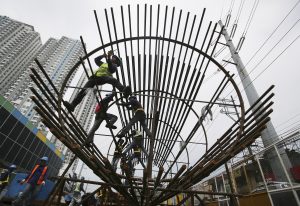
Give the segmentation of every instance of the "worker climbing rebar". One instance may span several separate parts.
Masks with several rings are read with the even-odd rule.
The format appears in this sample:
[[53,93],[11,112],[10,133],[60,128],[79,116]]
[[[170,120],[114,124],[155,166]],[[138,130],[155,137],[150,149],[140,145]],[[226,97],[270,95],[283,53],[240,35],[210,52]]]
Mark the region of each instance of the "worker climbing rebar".
[[116,145],[112,161],[112,165],[115,172],[116,172],[117,168],[117,165],[122,156],[122,152],[128,141],[125,137],[125,142],[123,139],[119,139],[117,142],[117,145]]
[[134,158],[135,158],[139,159],[138,160],[145,169],[145,166],[141,158],[141,151],[143,151],[147,158],[149,156],[147,151],[144,146],[143,139],[143,134],[141,131],[137,130],[133,130],[132,134],[128,136],[132,136],[132,141],[126,148],[123,153],[124,155],[127,153],[132,149],[133,149],[133,153],[132,154],[129,158],[130,163]]
[[[76,107],[82,100],[86,94],[88,88],[92,88],[96,85],[110,84],[114,87],[116,87],[119,91],[124,93],[124,97],[127,98],[131,93],[131,88],[128,86],[123,86],[117,79],[112,76],[112,74],[116,72],[117,68],[117,67],[121,66],[121,60],[118,56],[114,55],[113,56],[113,51],[109,51],[106,56],[106,53],[95,58],[95,62],[97,66],[99,66],[100,67],[96,70],[95,74],[92,75],[84,86],[84,88],[79,91],[71,103],[67,102],[68,101],[63,101],[64,106],[71,112],[73,112]],[[107,57],[107,63],[102,62],[101,59],[105,57]]]
[[137,99],[136,96],[133,95],[128,98],[128,102],[126,103],[127,102],[118,103],[118,105],[120,105],[124,106],[129,110],[133,110],[134,114],[134,115],[127,125],[115,136],[120,138],[122,137],[127,133],[136,122],[140,122],[141,125],[148,136],[151,137],[152,135],[150,131],[147,126],[146,121],[146,115],[143,108],[141,104]]
[[114,129],[118,128],[113,124],[117,121],[118,117],[115,115],[108,113],[107,114],[108,106],[109,102],[113,101],[114,93],[109,93],[111,94],[106,94],[106,97],[101,100],[97,105],[95,111],[95,115],[96,113],[94,124],[93,126],[88,133],[86,142],[87,144],[91,144],[93,141],[95,132],[100,126],[104,119],[105,120],[107,121],[106,127],[109,128]]

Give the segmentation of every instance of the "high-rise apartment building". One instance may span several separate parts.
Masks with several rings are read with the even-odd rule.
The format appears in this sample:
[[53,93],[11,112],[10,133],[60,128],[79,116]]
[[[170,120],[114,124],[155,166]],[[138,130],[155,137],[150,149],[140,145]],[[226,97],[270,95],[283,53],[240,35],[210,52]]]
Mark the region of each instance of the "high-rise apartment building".
[[0,95],[4,95],[9,89],[13,92],[12,84],[19,82],[18,78],[25,72],[29,65],[37,54],[42,45],[39,33],[34,31],[34,27],[9,18],[5,16],[0,16]]
[[[89,92],[82,101],[82,102],[78,105],[73,113],[76,118],[85,131],[88,131],[91,126],[92,121],[93,123],[94,111],[97,102],[92,91],[91,90],[87,92]],[[62,172],[65,169],[71,160],[74,156],[75,155],[58,140],[53,136],[50,141],[54,143],[56,147],[60,149],[63,153],[65,157],[64,162],[64,164],[62,168]],[[87,80],[85,73],[83,73],[80,77],[76,85],[76,87],[83,87]],[[78,163],[78,159],[76,159],[72,166],[71,170],[74,172],[76,170]],[[73,93],[70,98],[70,101],[74,99],[76,95],[79,91],[77,88]]]
[[[9,101],[13,103],[14,107],[18,110],[31,122],[46,135],[48,133],[46,128],[41,122],[41,117],[34,111],[34,104],[30,97],[33,95],[29,88],[33,87],[37,88],[29,76],[31,72],[30,68],[35,68],[43,79],[43,76],[34,59],[38,59],[57,89],[59,90],[66,76],[70,70],[76,63],[83,54],[83,49],[80,41],[71,39],[66,37],[59,39],[50,38],[45,44],[42,44],[39,34],[35,32],[32,26],[16,21],[4,16],[0,16],[0,95],[2,95]],[[85,130],[88,130],[93,119],[93,112],[96,101],[92,92],[86,96],[82,102],[75,110],[74,115]],[[68,164],[73,155],[71,151],[67,149],[64,145],[53,136],[50,141],[56,144],[57,148],[65,154],[65,163]],[[83,74],[79,79],[76,86],[81,87],[86,83],[87,77]],[[78,162],[76,160],[72,170],[75,170]],[[74,73],[67,84],[71,82],[75,75]],[[76,89],[71,98],[72,99],[78,91]],[[49,82],[45,80],[44,82]]]
[[[81,45],[80,41],[71,39],[66,37],[63,37],[59,40],[51,38],[41,47],[36,57],[41,64],[56,87],[56,88],[60,89],[61,85],[69,71],[75,64],[83,54],[83,49]],[[34,104],[30,97],[32,94],[29,87],[34,86],[32,81],[29,76],[30,72],[31,72],[30,68],[33,67],[39,71],[39,69],[35,62],[32,60],[23,73],[18,79],[10,88],[5,94],[5,98],[9,100],[34,124],[41,130],[46,134],[47,132],[45,127],[41,122],[41,118],[34,110]],[[70,82],[74,76],[74,75],[70,78]]]

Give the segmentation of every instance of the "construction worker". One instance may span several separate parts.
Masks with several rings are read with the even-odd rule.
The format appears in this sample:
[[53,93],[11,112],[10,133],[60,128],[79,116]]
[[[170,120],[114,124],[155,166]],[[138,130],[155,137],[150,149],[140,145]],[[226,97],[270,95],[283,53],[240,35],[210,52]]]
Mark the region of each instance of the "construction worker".
[[150,131],[147,127],[146,120],[146,115],[143,108],[141,104],[137,99],[136,96],[130,96],[127,103],[125,102],[120,103],[117,105],[121,105],[127,107],[128,110],[133,110],[134,114],[134,115],[127,125],[117,134],[117,137],[121,138],[122,137],[128,132],[135,123],[139,121],[144,130],[149,137],[153,136],[152,135]]
[[39,192],[42,186],[45,185],[45,181],[48,169],[47,162],[48,164],[48,157],[45,156],[40,159],[40,163],[36,165],[35,166],[34,168],[26,178],[21,181],[20,180],[20,184],[24,184],[25,183],[27,184],[23,192],[20,193],[15,201],[11,202],[13,206],[21,204],[22,205],[32,205],[32,202],[35,198]]
[[147,157],[148,157],[148,154],[145,148],[144,149],[143,140],[143,135],[141,131],[137,130],[133,130],[132,134],[128,136],[131,136],[132,137],[132,141],[126,148],[123,153],[124,155],[130,151],[132,149],[136,148],[136,150],[140,149],[141,150],[144,152]]
[[[81,190],[85,195],[85,190],[83,188],[84,183],[82,182],[76,182],[75,185],[75,187],[73,191],[72,198],[71,202],[70,202],[69,206],[77,205],[77,203],[81,202]],[[86,178],[82,177],[81,176],[81,180],[83,180]]]
[[125,137],[126,142],[125,140],[124,142],[124,140],[120,138],[117,142],[117,145],[116,145],[112,161],[112,165],[115,172],[116,172],[117,168],[117,165],[119,161],[122,156],[122,152],[128,141]]
[[[75,182],[71,181],[68,181],[67,179],[66,183],[68,183],[64,185],[64,199],[66,204],[69,205],[72,199],[72,194],[75,187]],[[77,179],[77,174],[74,172],[72,176],[70,173],[68,174],[69,178],[73,179]]]
[[[113,55],[113,51],[109,51],[107,55],[105,54],[99,56],[99,57],[95,58],[95,62],[97,66],[99,66],[94,75],[90,77],[86,84],[84,86],[76,96],[71,103],[67,102],[68,101],[63,101],[64,106],[71,112],[73,112],[76,107],[82,100],[86,94],[86,90],[89,88],[93,88],[96,85],[110,84],[118,89],[119,91],[124,92],[124,96],[127,98],[130,94],[131,90],[129,86],[126,87],[121,84],[116,78],[112,77],[112,74],[116,72],[117,68],[121,65],[121,61],[120,58],[115,55]],[[107,57],[107,63],[102,62],[101,59],[105,57]]]
[[107,200],[108,190],[107,186],[103,186],[103,184],[97,192],[96,195],[97,202],[97,206],[103,205],[106,204]]
[[[135,170],[132,163],[130,162],[132,161],[128,161],[126,157],[122,157],[121,160],[120,166],[122,173],[122,175],[126,174],[127,171],[127,173],[129,177],[129,178],[133,177]],[[127,178],[126,178],[124,183],[125,185],[129,185],[129,182]]]
[[100,126],[104,119],[105,120],[107,121],[106,127],[109,128],[114,129],[118,128],[113,124],[117,121],[118,117],[112,114],[108,113],[107,114],[108,106],[109,102],[113,101],[114,93],[110,93],[105,95],[107,96],[101,100],[97,105],[95,111],[95,115],[96,113],[94,124],[90,131],[89,132],[87,138],[87,144],[89,144],[93,142],[94,135],[96,131]]
[[5,196],[7,192],[7,188],[12,174],[15,169],[16,169],[16,165],[13,164],[8,167],[8,168],[1,172],[0,179],[0,202],[4,196]]
[[[132,153],[130,157],[129,155],[128,163],[132,165],[131,166],[133,169],[133,165],[132,160],[136,158],[141,164],[143,167],[144,169],[145,167],[145,166],[141,158],[141,148],[137,146],[134,146],[133,149],[133,153]],[[145,153],[147,157],[149,156],[147,155],[149,154]]]

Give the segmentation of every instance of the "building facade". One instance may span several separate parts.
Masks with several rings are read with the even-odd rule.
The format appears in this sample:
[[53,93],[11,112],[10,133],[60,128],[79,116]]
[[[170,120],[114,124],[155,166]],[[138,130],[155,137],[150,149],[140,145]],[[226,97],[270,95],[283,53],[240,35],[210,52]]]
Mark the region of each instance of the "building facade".
[[[31,68],[35,68],[39,74],[42,74],[36,63],[35,58],[39,61],[57,89],[59,90],[66,76],[70,70],[76,63],[83,54],[83,49],[80,41],[71,39],[66,37],[59,39],[50,38],[46,43],[42,45],[40,35],[34,31],[34,27],[11,19],[5,16],[0,16],[0,93],[7,101],[11,102],[16,109],[39,130],[48,137],[48,129],[41,123],[41,118],[34,109],[35,104],[30,98],[33,94],[29,88],[34,87],[38,92],[38,89],[30,78]],[[93,119],[93,112],[96,101],[91,91],[76,109],[74,113],[77,119],[85,130],[88,130]],[[53,136],[49,140],[56,145],[59,151],[62,151],[65,155],[64,163],[67,165],[73,156],[72,152],[65,147],[62,143]],[[83,73],[79,79],[76,86],[82,87],[88,79]],[[74,161],[73,170],[75,170],[79,161]],[[69,85],[75,75],[74,72],[68,83]],[[72,100],[78,91],[76,89],[74,93],[71,97]],[[40,75],[43,79],[45,75]]]
[[[62,38],[58,40],[51,37],[40,49],[36,57],[35,57],[41,64],[48,75],[51,79],[57,89],[61,88],[62,83],[69,71],[75,64],[83,54],[83,50],[80,41],[71,39],[66,37],[62,37]],[[41,122],[41,118],[33,109],[35,105],[31,99],[32,93],[29,88],[33,86],[34,88],[34,84],[29,75],[31,72],[30,68],[35,68],[41,74],[40,70],[33,59],[17,80],[7,91],[4,96],[6,98],[14,104],[21,112],[23,114],[45,134],[47,135],[47,130]],[[70,82],[73,79],[74,75],[70,78]]]
[[[82,101],[76,108],[73,113],[75,117],[85,131],[88,131],[91,126],[93,122],[94,114],[94,109],[96,105],[96,99],[94,96],[93,92],[89,89],[88,93]],[[63,171],[67,166],[74,156],[74,154],[67,148],[56,138],[52,136],[50,141],[54,143],[55,143],[56,147],[63,151],[65,157],[64,164],[61,171]],[[82,73],[76,85],[76,87],[83,87],[87,80],[85,73]],[[76,159],[72,166],[71,170],[72,170],[74,173],[78,165],[79,159]],[[73,100],[79,91],[77,88],[72,94],[69,100]]]
[[12,87],[14,83],[18,83],[21,81],[17,79],[23,74],[37,54],[42,45],[39,33],[34,31],[34,27],[14,20],[8,17],[4,16],[0,16],[0,95],[3,95],[12,88],[11,93],[14,88]]
[[0,95],[0,167],[5,166],[12,164],[16,164],[19,171],[28,172],[32,170],[35,164],[39,163],[39,159],[44,156],[47,156],[49,158],[48,167],[49,168],[48,173],[49,176],[54,176],[58,175],[59,170],[63,163],[64,157],[60,151],[44,136],[42,132],[37,129],[25,116],[21,114],[19,110],[12,105],[7,99]]

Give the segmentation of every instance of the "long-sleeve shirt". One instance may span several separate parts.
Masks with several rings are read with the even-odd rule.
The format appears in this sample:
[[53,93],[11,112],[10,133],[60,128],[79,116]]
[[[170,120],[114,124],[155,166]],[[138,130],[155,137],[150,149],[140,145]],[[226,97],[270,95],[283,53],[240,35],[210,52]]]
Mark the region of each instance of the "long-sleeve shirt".
[[132,99],[134,98],[130,99],[127,103],[125,102],[121,103],[121,105],[126,106],[128,110],[132,110],[135,111],[139,109],[143,109],[143,108],[140,102],[136,99]]
[[[111,74],[115,72],[116,72],[117,68],[114,64],[113,65],[110,58],[107,58],[107,62],[109,71]],[[104,62],[101,61],[101,58],[102,60],[105,56],[106,55],[101,55],[99,56],[94,59],[96,64],[96,65],[100,67]]]

